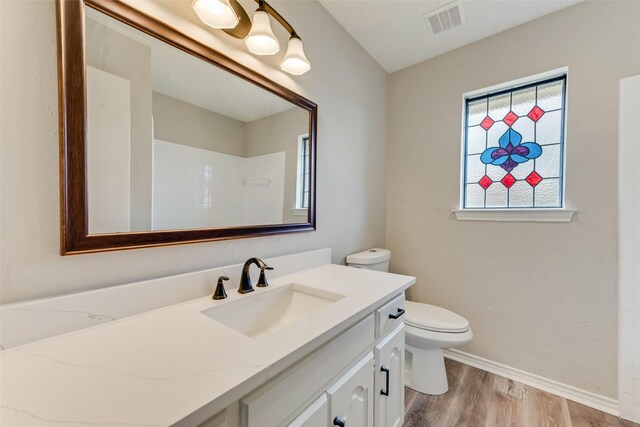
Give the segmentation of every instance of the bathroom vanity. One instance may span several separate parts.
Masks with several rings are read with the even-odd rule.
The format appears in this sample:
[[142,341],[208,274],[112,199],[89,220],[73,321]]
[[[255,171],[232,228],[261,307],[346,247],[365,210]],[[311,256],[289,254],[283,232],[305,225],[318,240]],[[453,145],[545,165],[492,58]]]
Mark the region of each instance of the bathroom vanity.
[[[231,276],[227,300],[213,301],[210,295],[115,320],[106,321],[96,326],[13,347],[0,353],[2,368],[2,421],[12,426],[78,425],[83,424],[148,426],[152,425],[254,427],[283,426],[401,426],[403,421],[404,328],[403,320],[404,290],[415,282],[415,278],[324,263],[320,265],[270,279],[270,286],[243,295],[236,292],[238,266],[227,267],[207,276],[212,291],[216,272]],[[3,320],[12,311],[39,310],[33,307],[4,307]],[[138,285],[138,297],[154,287],[148,281]],[[188,275],[178,276],[180,283],[188,283]],[[127,284],[128,293],[136,287]]]
[[209,426],[237,426],[257,427],[282,425],[315,427],[334,426],[377,426],[382,427],[401,426],[403,419],[404,324],[397,314],[404,306],[404,295],[398,295],[375,310],[333,339],[265,384],[245,396],[205,424]]

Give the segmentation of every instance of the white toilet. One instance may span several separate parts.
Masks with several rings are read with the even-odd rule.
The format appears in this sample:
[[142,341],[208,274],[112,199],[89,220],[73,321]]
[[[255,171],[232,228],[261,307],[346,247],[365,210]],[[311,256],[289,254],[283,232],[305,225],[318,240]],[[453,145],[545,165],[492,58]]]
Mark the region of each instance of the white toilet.
[[[432,305],[406,301],[405,312],[406,375],[405,384],[409,387],[424,394],[437,395],[445,393],[449,390],[442,349],[454,347],[464,344],[474,337],[468,321],[464,317],[445,309]],[[383,271],[388,271],[390,256],[390,251],[386,249],[375,248],[347,256],[347,265],[355,267]]]

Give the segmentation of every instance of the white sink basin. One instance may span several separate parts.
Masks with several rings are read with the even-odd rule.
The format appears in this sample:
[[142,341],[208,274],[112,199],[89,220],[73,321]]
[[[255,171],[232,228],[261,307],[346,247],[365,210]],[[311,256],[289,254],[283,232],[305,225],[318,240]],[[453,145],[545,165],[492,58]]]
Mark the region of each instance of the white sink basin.
[[345,296],[297,284],[290,284],[266,290],[257,288],[255,293],[249,294],[238,300],[202,311],[203,314],[249,337],[255,338],[269,334],[295,322],[343,298]]

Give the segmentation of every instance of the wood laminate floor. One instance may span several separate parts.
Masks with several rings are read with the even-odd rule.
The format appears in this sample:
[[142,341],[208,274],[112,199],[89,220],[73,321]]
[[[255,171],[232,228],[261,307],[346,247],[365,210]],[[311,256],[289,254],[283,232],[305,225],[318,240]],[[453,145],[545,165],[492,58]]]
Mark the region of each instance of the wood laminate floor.
[[450,388],[448,393],[440,396],[431,396],[418,393],[405,387],[405,420],[404,427],[601,427],[640,427],[639,425],[565,399],[487,372],[447,359],[446,364]]

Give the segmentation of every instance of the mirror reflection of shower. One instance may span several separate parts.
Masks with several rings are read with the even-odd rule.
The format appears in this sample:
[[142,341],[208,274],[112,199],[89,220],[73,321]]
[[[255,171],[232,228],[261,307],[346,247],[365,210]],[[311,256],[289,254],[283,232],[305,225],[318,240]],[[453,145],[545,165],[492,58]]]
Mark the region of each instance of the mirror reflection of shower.
[[308,162],[301,165],[301,138],[308,138],[309,115],[307,111],[243,79],[183,52],[88,7],[86,16],[87,106],[87,167],[90,234],[98,233],[226,227],[307,222],[308,191],[304,183],[309,171]]

